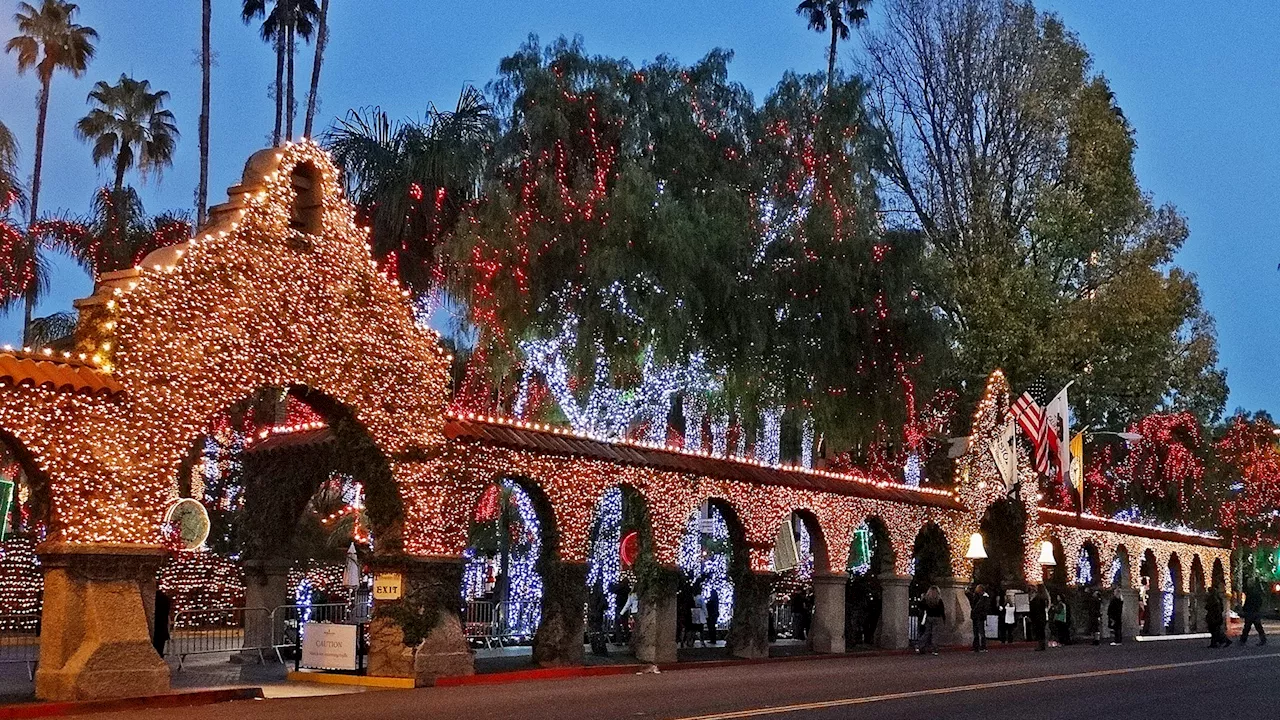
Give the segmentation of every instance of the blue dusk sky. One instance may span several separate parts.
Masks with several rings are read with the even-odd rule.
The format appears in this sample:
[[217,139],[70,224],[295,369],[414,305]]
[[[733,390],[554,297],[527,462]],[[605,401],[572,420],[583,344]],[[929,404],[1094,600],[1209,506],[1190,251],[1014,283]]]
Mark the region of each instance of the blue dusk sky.
[[[1222,365],[1228,369],[1231,394],[1228,408],[1280,409],[1280,389],[1273,375],[1280,339],[1272,322],[1280,306],[1275,176],[1280,155],[1280,12],[1272,0],[1209,4],[1184,0],[1041,0],[1039,7],[1059,13],[1093,53],[1096,70],[1106,74],[1138,137],[1138,177],[1157,203],[1173,202],[1189,219],[1191,235],[1177,262],[1199,277],[1206,305],[1217,319]],[[561,35],[582,35],[588,52],[645,60],[664,53],[691,63],[716,46],[734,50],[731,77],[745,84],[760,101],[786,70],[819,71],[825,68],[825,41],[794,14],[794,0],[648,0],[630,3],[571,0],[487,0],[478,3],[376,0],[331,0],[331,39],[321,86],[323,123],[353,107],[379,104],[394,117],[421,117],[430,103],[451,107],[465,83],[483,87],[494,75],[498,61],[534,32],[546,41]],[[191,207],[197,175],[199,3],[192,0],[81,0],[80,22],[95,27],[100,35],[97,55],[84,78],[57,75],[52,88],[41,210],[83,213],[96,186],[109,182],[109,170],[93,168],[88,147],[73,136],[73,122],[86,111],[85,98],[93,82],[127,73],[169,91],[182,134],[174,168],[140,188],[148,211]],[[267,89],[274,76],[274,52],[239,20],[238,0],[214,0],[214,67],[210,203],[221,202],[251,152],[268,144],[273,112]],[[0,118],[22,142],[21,165],[29,171],[34,140],[36,79],[17,75],[13,56],[0,59]],[[68,260],[56,259],[52,290],[37,314],[69,309],[71,300],[89,293],[92,281]],[[0,342],[19,341],[21,311],[0,317]],[[0,41],[13,36],[15,0],[0,0]],[[310,68],[310,51],[299,55],[297,83],[304,98]],[[854,42],[840,59],[852,68]]]

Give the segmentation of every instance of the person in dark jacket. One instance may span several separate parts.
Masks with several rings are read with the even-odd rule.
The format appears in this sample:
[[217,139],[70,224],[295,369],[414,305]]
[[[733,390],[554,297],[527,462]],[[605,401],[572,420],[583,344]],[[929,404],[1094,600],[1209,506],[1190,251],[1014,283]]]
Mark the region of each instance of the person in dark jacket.
[[1258,645],[1266,645],[1266,636],[1261,621],[1264,592],[1260,579],[1254,578],[1245,588],[1245,599],[1241,609],[1241,614],[1243,621],[1243,627],[1240,639],[1241,645],[1246,645],[1251,627],[1256,628],[1259,639]]
[[1029,615],[1033,636],[1037,642],[1037,651],[1044,651],[1047,646],[1047,628],[1049,597],[1045,588],[1041,585],[1038,590],[1032,597],[1030,601],[1030,611]]
[[1205,618],[1211,638],[1210,648],[1228,647],[1232,644],[1224,631],[1224,601],[1220,591],[1216,586],[1208,591],[1205,604]]
[[1100,592],[1095,589],[1086,594],[1086,611],[1088,614],[1088,632],[1094,646],[1100,645],[1102,621],[1101,619],[1102,611],[1102,604]]
[[706,603],[706,613],[707,617],[706,632],[707,640],[714,646],[718,640],[718,624],[720,616],[720,599],[717,590],[712,589]]
[[917,653],[930,652],[934,655],[938,655],[938,649],[936,643],[936,636],[939,627],[945,620],[945,608],[939,588],[932,586],[927,590],[922,603],[922,611],[923,617],[922,630]]
[[153,646],[158,654],[163,658],[167,644],[170,638],[170,630],[172,606],[171,598],[164,591],[157,590],[155,597],[153,634],[152,632]]
[[1123,600],[1118,592],[1114,592],[1108,606],[1108,625],[1112,632],[1113,639],[1111,645],[1120,645],[1122,641],[1123,619]]
[[974,588],[970,598],[970,615],[973,631],[973,640],[972,651],[977,652],[986,652],[986,617],[992,613],[992,599],[981,584],[977,584]]

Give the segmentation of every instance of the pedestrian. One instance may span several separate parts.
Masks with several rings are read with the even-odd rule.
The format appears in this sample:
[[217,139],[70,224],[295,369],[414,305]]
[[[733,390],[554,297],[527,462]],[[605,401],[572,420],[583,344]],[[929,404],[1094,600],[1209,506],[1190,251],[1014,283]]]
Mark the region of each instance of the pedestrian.
[[1047,646],[1047,630],[1049,595],[1042,584],[1030,600],[1030,620],[1033,636],[1037,643],[1036,651],[1044,651]]
[[170,629],[172,602],[170,597],[164,592],[158,589],[155,596],[153,634],[152,632],[153,646],[162,659],[165,654],[166,646],[170,638]]
[[693,647],[695,639],[700,641],[703,647],[706,647],[706,641],[704,631],[707,619],[707,611],[704,597],[700,594],[694,596],[691,611],[691,624],[689,630],[689,635],[688,646]]
[[677,639],[679,646],[692,647],[692,637],[691,628],[692,624],[693,594],[690,586],[686,581],[682,581],[676,597],[677,621]]
[[706,604],[706,628],[705,633],[713,647],[718,643],[718,625],[720,614],[720,601],[718,590],[714,588],[710,591]]
[[601,580],[597,580],[590,593],[588,609],[588,626],[591,650],[593,654],[601,656],[608,656],[607,637],[605,630],[605,617],[608,600]]
[[970,615],[973,631],[973,652],[987,653],[986,642],[986,620],[991,611],[992,602],[983,585],[979,584],[974,587],[970,600]]
[[1096,588],[1088,593],[1087,597],[1086,608],[1088,615],[1088,631],[1094,646],[1100,645],[1101,638],[1102,618],[1102,605],[1100,593]]
[[1251,627],[1256,628],[1259,639],[1258,645],[1266,645],[1267,640],[1261,621],[1264,592],[1262,585],[1259,579],[1255,577],[1245,588],[1245,599],[1241,609],[1241,614],[1243,621],[1243,627],[1240,639],[1241,645],[1246,645]]
[[1231,642],[1224,631],[1224,616],[1225,604],[1219,588],[1215,586],[1208,591],[1205,604],[1205,618],[1211,638],[1210,648],[1230,647]]
[[1066,603],[1062,596],[1058,595],[1055,599],[1052,616],[1054,630],[1055,632],[1055,646],[1065,646],[1069,639],[1068,608]]
[[1124,603],[1118,591],[1114,591],[1108,606],[1108,625],[1112,632],[1112,640],[1111,645],[1116,646],[1120,645],[1122,641],[1123,619],[1123,607]]
[[1010,644],[1014,642],[1016,619],[1016,590],[1010,589],[1005,592],[1000,621],[1000,634],[1002,642],[1006,644]]
[[797,588],[792,594],[789,601],[789,605],[791,612],[791,632],[793,639],[802,640],[806,639],[807,619],[807,612],[805,595],[802,588]]
[[882,610],[882,597],[878,580],[873,578],[868,589],[867,605],[863,620],[863,635],[865,642],[869,645],[874,645],[877,630]]
[[936,643],[936,635],[938,628],[945,620],[945,607],[942,600],[940,590],[935,586],[931,586],[926,593],[922,605],[922,630],[917,653],[930,652],[934,655],[938,655],[938,649]]

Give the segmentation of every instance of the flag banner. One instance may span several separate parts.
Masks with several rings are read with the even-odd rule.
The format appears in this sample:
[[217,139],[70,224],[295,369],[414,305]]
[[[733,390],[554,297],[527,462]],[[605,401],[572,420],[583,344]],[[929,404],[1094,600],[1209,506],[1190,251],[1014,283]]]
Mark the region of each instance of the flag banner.
[[1015,433],[1014,423],[1011,417],[1006,422],[1001,429],[1000,433],[988,443],[990,452],[1007,491],[1011,490],[1017,481]]
[[1081,502],[1081,509],[1084,505],[1083,489],[1084,479],[1084,459],[1083,448],[1084,430],[1082,430],[1072,438],[1070,445],[1071,463],[1071,484],[1076,490]]
[[1064,484],[1068,483],[1070,466],[1069,429],[1070,421],[1067,391],[1069,383],[1045,406],[1043,414],[1047,428],[1047,438],[1052,462],[1056,467],[1056,479]]
[[1048,427],[1044,411],[1039,406],[1029,392],[1025,392],[1013,404],[1011,411],[1017,421],[1032,443],[1034,451],[1034,466],[1037,473],[1048,474],[1050,465],[1050,449]]
[[799,563],[799,553],[790,519],[779,526],[774,553],[774,572],[782,572],[797,567]]

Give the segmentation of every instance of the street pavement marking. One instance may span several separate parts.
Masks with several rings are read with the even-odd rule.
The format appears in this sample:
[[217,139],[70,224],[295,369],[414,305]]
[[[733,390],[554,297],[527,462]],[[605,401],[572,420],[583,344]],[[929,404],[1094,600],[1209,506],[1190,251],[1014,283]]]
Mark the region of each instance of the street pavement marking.
[[686,717],[678,720],[732,720],[865,704],[919,697],[951,694],[1067,680],[1111,676],[1173,669],[1280,657],[1280,653],[1263,654],[1172,663],[1028,678],[922,690],[799,704],[776,706],[729,712]]

